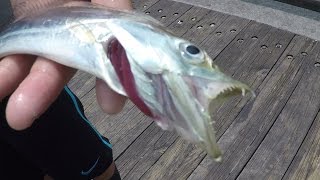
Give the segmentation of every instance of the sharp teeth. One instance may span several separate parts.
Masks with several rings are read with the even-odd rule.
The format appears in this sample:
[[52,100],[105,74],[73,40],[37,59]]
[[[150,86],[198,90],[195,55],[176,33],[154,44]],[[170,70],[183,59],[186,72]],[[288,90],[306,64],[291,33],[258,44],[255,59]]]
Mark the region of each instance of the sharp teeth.
[[229,91],[233,91],[234,87],[233,88],[232,86],[228,88]]
[[[235,86],[231,86],[227,87],[221,90],[221,92],[217,95],[220,95],[228,92],[232,92],[232,91],[240,89],[239,87]],[[247,91],[243,88],[241,88],[241,92],[242,96],[244,96],[246,92]]]

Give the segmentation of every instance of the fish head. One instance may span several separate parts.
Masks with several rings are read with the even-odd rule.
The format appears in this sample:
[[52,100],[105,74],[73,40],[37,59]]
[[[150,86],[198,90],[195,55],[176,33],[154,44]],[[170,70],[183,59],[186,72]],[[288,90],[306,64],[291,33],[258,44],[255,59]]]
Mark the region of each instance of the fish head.
[[138,18],[133,21],[119,21],[113,24],[114,34],[117,40],[121,43],[125,50],[130,66],[130,70],[134,76],[135,85],[138,95],[145,103],[150,110],[157,124],[162,128],[167,130],[174,129],[184,138],[197,144],[201,147],[211,156],[217,161],[220,161],[222,154],[216,142],[215,131],[213,127],[214,122],[211,117],[215,106],[231,96],[238,95],[244,95],[251,91],[248,86],[224,74],[213,61],[207,53],[196,45],[188,41],[175,36],[153,20],[144,20],[137,23]]
[[[221,161],[221,157],[222,153],[218,146],[215,134],[214,125],[213,114],[220,105],[231,96],[242,95],[252,92],[248,86],[242,82],[238,81],[223,73],[206,52],[194,44],[184,40],[176,38],[175,48],[171,49],[171,61],[174,61],[175,63],[170,62],[166,70],[162,73],[163,83],[160,87],[166,87],[167,92],[164,90],[158,94],[163,94],[162,98],[167,102],[171,102],[170,105],[166,105],[167,109],[163,111],[166,117],[170,117],[170,119],[160,119],[158,123],[161,127],[172,126],[180,134],[185,138],[192,142],[194,142],[204,149],[207,153],[217,161]],[[164,122],[164,126],[160,124]]]

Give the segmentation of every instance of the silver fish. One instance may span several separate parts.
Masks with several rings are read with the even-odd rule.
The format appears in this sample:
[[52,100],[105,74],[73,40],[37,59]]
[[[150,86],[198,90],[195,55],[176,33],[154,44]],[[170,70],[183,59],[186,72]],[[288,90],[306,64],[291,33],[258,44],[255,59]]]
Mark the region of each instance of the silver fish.
[[213,123],[210,114],[210,107],[220,99],[224,99],[232,95],[245,94],[252,91],[248,86],[227,76],[221,72],[217,66],[213,64],[207,53],[188,41],[175,36],[157,21],[146,15],[131,11],[120,11],[89,3],[71,3],[61,6],[55,7],[44,12],[22,18],[9,25],[5,30],[0,33],[0,58],[13,54],[31,54],[44,57],[64,65],[87,72],[103,80],[115,91],[130,98],[146,115],[153,117],[156,123],[164,130],[175,130],[184,138],[199,145],[211,156],[217,161],[221,161],[221,151],[217,145]]

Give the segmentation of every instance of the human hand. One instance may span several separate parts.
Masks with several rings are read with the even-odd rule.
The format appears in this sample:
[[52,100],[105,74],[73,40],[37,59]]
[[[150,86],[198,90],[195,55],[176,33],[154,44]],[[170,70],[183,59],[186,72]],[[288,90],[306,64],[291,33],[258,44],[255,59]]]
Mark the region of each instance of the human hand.
[[[56,63],[45,58],[26,55],[13,55],[3,58],[0,62],[0,100],[11,94],[6,109],[6,118],[10,126],[14,129],[21,130],[31,126],[35,119],[45,112],[49,106],[53,103],[65,85],[72,77],[75,74],[76,70]],[[126,98],[116,93],[108,87],[105,83],[98,79],[97,78],[96,87],[97,100],[103,110],[108,113],[116,113],[121,110],[125,102]],[[14,12],[14,16],[18,17],[27,13],[40,9],[53,6],[71,1],[72,0],[11,0]],[[131,4],[129,0],[120,0],[116,1],[102,0],[93,0],[91,1],[99,4],[116,8],[131,9]]]

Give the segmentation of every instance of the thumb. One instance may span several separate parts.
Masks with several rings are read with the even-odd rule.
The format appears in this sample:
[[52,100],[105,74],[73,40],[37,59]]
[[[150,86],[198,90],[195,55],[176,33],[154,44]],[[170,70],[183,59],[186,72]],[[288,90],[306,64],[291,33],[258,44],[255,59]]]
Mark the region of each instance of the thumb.
[[64,4],[65,3],[73,1],[74,0],[12,0],[10,1],[12,6],[14,17],[17,18],[35,13],[37,13],[40,9],[41,11],[43,10],[60,5]]

